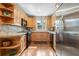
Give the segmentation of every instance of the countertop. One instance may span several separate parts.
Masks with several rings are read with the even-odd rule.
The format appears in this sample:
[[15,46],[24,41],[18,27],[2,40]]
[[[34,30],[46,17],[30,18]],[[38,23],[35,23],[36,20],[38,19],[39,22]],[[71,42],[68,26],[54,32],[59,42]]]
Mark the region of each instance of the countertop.
[[44,30],[46,31],[31,31],[34,32],[49,32],[51,34],[56,34],[56,32],[54,31]]

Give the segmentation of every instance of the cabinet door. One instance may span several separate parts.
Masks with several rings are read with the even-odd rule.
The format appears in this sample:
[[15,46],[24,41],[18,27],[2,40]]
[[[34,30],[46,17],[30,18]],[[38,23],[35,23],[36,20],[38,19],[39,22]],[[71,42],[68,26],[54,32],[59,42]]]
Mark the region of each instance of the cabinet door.
[[50,40],[49,33],[47,32],[43,32],[45,33],[41,33],[41,39],[44,41],[49,41]]
[[45,32],[33,32],[31,36],[31,41],[50,41],[50,38],[49,33]]
[[35,28],[36,22],[35,17],[29,16],[27,21],[27,25],[28,27],[32,27]]
[[40,38],[40,34],[36,32],[33,32],[31,36],[31,41],[38,41]]

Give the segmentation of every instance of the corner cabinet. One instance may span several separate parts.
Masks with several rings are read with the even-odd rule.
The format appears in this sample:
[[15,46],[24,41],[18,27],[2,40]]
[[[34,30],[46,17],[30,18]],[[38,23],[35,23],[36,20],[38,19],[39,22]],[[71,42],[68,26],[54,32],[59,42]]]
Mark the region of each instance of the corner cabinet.
[[0,56],[18,56],[23,52],[26,47],[26,42],[25,44],[26,40],[24,38],[26,37],[22,36],[16,36],[14,37],[4,38],[0,38]]
[[9,3],[0,3],[0,24],[13,24],[14,20],[14,5]]
[[1,25],[0,26],[0,56],[16,56],[17,55],[18,56],[23,52],[26,47],[26,35],[27,31],[19,26],[15,25],[9,25],[3,24]]

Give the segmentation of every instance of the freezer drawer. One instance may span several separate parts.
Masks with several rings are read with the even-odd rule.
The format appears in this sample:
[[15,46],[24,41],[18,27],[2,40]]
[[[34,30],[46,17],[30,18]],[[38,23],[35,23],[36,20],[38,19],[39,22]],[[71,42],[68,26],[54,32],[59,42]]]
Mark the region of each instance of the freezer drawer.
[[65,45],[67,45],[77,48],[79,48],[79,34],[76,34],[64,33],[63,37],[63,41]]

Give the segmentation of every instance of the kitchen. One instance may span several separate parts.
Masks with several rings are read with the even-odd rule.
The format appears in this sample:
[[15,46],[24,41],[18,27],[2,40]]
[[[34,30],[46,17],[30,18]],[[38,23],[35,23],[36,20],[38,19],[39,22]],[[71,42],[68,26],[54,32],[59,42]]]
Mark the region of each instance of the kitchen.
[[[11,3],[13,4],[9,3],[0,3],[0,34],[1,32],[0,37],[0,55],[3,56],[57,56],[61,55],[59,56],[66,55],[79,55],[79,53],[77,53],[79,50],[77,44],[78,46],[78,44],[76,40],[71,40],[71,37],[70,32],[71,34],[75,31],[74,30],[76,31],[78,30],[77,27],[78,29],[77,23],[78,25],[78,20],[79,6],[78,8],[79,4],[77,3],[70,3],[72,4],[68,3]],[[67,48],[68,49],[75,51],[76,51],[75,53],[67,52]],[[72,35],[72,37],[76,38],[75,36],[77,36],[77,35],[73,34],[76,35],[74,36]],[[71,29],[70,27],[69,27],[67,26],[71,26]],[[66,39],[70,39],[70,41],[68,40]],[[75,19],[76,19],[75,21],[73,20]],[[73,21],[75,22],[73,23],[72,22]],[[76,43],[73,42],[76,41]],[[65,20],[67,19],[68,21]],[[70,20],[71,19],[71,23]],[[74,25],[72,26],[70,25]],[[68,36],[69,34],[70,36]],[[73,28],[73,31],[72,29]]]

